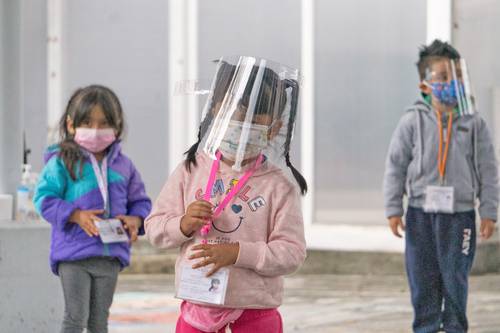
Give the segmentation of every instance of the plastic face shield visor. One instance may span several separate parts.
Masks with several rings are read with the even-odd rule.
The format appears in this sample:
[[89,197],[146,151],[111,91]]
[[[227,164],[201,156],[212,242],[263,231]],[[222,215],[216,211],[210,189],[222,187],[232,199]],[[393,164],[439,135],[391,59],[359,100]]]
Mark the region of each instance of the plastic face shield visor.
[[472,115],[477,111],[476,106],[476,101],[473,93],[466,61],[462,58],[458,59],[450,59],[441,57],[429,58],[425,74],[424,84],[432,89],[432,95],[442,106],[455,108],[459,115]]
[[203,151],[214,159],[218,150],[222,153],[224,159],[234,162],[233,169],[240,170],[241,166],[263,154],[269,159],[274,160],[283,157],[291,139],[297,106],[298,88],[298,71],[276,63],[263,59],[242,56],[225,58],[219,60],[216,73],[205,108],[201,129]]

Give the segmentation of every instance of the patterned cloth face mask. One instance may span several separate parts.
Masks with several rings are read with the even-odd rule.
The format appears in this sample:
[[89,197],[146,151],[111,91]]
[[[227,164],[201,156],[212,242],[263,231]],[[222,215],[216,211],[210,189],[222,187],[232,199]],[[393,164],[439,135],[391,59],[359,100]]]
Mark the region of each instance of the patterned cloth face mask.
[[438,99],[440,103],[449,106],[456,106],[458,101],[458,95],[456,85],[458,85],[461,94],[463,95],[463,84],[452,79],[450,83],[440,83],[442,82],[435,83],[431,83],[430,85],[432,89],[433,95]]

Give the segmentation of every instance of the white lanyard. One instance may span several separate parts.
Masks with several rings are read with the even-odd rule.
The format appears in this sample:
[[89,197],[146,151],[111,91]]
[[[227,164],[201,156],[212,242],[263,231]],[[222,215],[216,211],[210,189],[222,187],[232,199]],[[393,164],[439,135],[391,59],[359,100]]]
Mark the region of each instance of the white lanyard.
[[99,165],[94,155],[93,154],[89,154],[94,173],[97,179],[98,186],[102,196],[104,204],[105,216],[109,216],[109,208],[108,201],[109,199],[108,192],[107,165],[107,158],[106,156],[103,158],[101,168]]

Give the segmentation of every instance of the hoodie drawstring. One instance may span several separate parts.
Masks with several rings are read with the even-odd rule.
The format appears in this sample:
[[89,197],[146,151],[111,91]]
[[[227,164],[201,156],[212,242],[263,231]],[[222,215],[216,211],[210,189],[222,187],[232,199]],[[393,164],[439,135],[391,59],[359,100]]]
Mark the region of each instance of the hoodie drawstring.
[[421,175],[423,171],[423,145],[422,124],[422,118],[420,110],[417,107],[416,110],[417,131],[418,147],[418,159],[419,157],[418,164],[418,172],[417,176]]
[[478,144],[477,143],[478,139],[477,137],[478,133],[477,124],[477,118],[478,117],[474,116],[473,121],[473,152],[474,174],[473,181],[474,203],[476,198],[477,192],[477,183],[480,182],[479,176],[479,170],[478,155],[477,148]]

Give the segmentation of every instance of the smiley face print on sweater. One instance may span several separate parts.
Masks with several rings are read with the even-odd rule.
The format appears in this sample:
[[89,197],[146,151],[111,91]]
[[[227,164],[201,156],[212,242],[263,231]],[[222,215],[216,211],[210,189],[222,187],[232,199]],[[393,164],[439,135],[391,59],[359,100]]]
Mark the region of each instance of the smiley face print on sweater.
[[[251,218],[251,214],[248,217],[247,214],[257,212],[261,208],[266,206],[266,200],[260,195],[253,195],[251,185],[245,185],[235,198],[232,203],[225,207],[224,211],[230,211],[229,218],[235,222],[229,223],[224,223],[229,225],[222,225],[220,219],[212,222],[213,229],[226,234],[233,233],[239,229],[247,218]],[[211,195],[216,207],[238,182],[238,179],[231,179],[227,187],[225,185],[222,179],[217,179],[214,184]],[[198,189],[195,196],[198,201],[203,199],[203,189]]]

